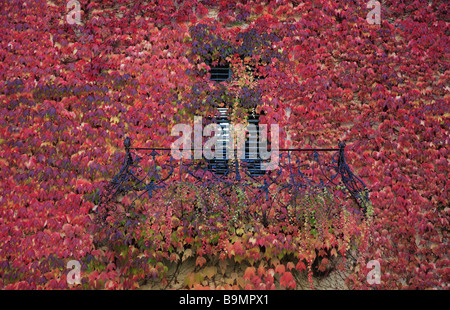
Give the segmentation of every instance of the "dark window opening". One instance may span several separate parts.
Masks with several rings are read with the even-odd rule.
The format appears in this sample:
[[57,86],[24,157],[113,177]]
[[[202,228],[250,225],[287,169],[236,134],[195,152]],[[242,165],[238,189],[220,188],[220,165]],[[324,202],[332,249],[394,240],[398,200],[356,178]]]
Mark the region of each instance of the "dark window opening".
[[231,69],[228,63],[223,64],[219,64],[214,66],[209,62],[206,62],[207,65],[210,66],[210,79],[213,81],[220,82],[225,81],[231,78],[232,74]]
[[[218,65],[214,65],[209,61],[204,62],[210,67],[210,80],[218,82],[226,81],[232,78],[233,73],[230,67],[229,63],[227,63],[222,61],[217,64]],[[260,63],[257,65],[249,65],[248,72],[253,74],[255,80],[259,80],[264,79],[267,75],[259,71],[257,66],[264,66]]]

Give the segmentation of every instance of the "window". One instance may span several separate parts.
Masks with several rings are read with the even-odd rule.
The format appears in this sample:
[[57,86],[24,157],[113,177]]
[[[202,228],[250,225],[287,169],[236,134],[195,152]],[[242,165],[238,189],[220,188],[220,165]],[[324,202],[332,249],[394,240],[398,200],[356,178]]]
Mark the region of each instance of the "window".
[[220,82],[228,80],[232,75],[231,69],[228,63],[221,65],[219,64],[215,66],[212,66],[210,62],[207,62],[207,65],[211,67],[210,73],[211,77],[209,78],[213,81]]
[[[210,72],[210,79],[213,81],[220,82],[225,81],[231,78],[232,76],[232,71],[229,64],[227,63],[219,64],[215,66],[212,66],[210,61],[206,61],[206,64],[211,67]],[[252,65],[250,65],[249,71],[254,74],[254,79],[256,80],[260,80],[265,78],[265,75],[258,70],[256,66]],[[259,65],[263,65],[260,62]]]
[[[259,151],[259,117],[261,116],[253,111],[251,111],[248,116],[248,124],[252,124],[255,126],[249,126],[249,130],[246,133],[244,158],[242,160],[247,168],[250,175],[255,176],[264,175],[265,171],[261,169],[261,159]],[[227,174],[229,166],[229,159],[227,159],[227,147],[228,143],[231,143],[230,138],[231,138],[230,131],[230,121],[227,107],[218,108],[220,114],[217,118],[217,124],[222,128],[222,135],[217,141],[220,146],[221,144],[221,149],[216,150],[216,158],[208,161],[208,170],[212,171],[217,174],[222,175]],[[234,158],[234,154],[232,154],[229,158]]]
[[[248,119],[248,123],[255,125],[250,127],[251,132],[246,132],[245,151],[245,158],[242,160],[252,176],[262,175],[266,172],[261,169],[261,160],[259,152],[259,114],[256,114],[254,110],[249,112]],[[230,139],[230,128],[229,109],[225,104],[225,106],[218,108],[220,115],[216,118],[218,123],[222,129],[222,136],[217,140],[222,146],[221,153],[216,153],[216,158],[214,159],[208,160],[208,170],[212,171],[217,174],[223,175],[227,173],[229,169],[227,155],[227,144],[233,142],[228,140]],[[221,82],[229,80],[232,76],[232,72],[229,63],[220,63],[216,66],[212,66],[210,61],[205,62],[210,66],[210,80],[217,82]],[[264,79],[263,75],[256,73],[256,67],[251,67],[249,71],[254,72],[255,79]],[[234,155],[228,157],[233,159]],[[251,137],[255,140],[250,141]]]

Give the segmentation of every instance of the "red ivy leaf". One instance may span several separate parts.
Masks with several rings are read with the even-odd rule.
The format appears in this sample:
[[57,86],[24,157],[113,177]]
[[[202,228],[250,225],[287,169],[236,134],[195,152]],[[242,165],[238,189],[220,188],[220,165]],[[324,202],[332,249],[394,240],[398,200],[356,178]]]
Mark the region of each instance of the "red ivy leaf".
[[201,267],[206,263],[206,259],[204,257],[200,256],[198,258],[197,256],[196,262],[196,266],[200,266]]
[[280,284],[284,287],[286,288],[290,288],[294,289],[296,285],[295,280],[294,282],[293,277],[291,273],[290,272],[286,272],[281,276],[280,280]]
[[243,278],[249,280],[255,275],[255,267],[248,267],[246,270]]

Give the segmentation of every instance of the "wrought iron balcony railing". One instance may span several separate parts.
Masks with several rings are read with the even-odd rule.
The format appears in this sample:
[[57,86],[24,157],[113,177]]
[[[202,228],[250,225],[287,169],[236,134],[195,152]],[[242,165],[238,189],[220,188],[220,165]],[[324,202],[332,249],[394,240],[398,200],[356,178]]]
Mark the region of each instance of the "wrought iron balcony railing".
[[[221,173],[214,173],[214,166],[205,159],[176,160],[170,155],[171,148],[146,148],[132,147],[130,139],[126,138],[124,142],[126,156],[122,168],[107,186],[102,194],[97,210],[97,219],[100,223],[105,220],[109,213],[116,210],[115,204],[117,197],[125,195],[131,195],[131,205],[124,211],[128,214],[133,211],[137,201],[154,198],[157,194],[166,189],[174,182],[188,182],[209,189],[215,186],[219,188],[218,192],[224,202],[229,204],[227,191],[235,185],[246,191],[249,198],[248,204],[259,204],[263,201],[270,201],[270,204],[284,193],[288,195],[297,195],[310,191],[316,192],[331,189],[332,194],[352,197],[361,212],[365,213],[369,202],[367,189],[363,181],[352,172],[345,159],[345,143],[339,142],[337,148],[283,149],[279,149],[279,164],[277,169],[265,171],[259,175],[252,172],[253,167],[244,160],[238,160],[235,152],[234,160],[228,160],[227,165],[221,167]],[[259,217],[263,222],[268,223],[268,209]]]

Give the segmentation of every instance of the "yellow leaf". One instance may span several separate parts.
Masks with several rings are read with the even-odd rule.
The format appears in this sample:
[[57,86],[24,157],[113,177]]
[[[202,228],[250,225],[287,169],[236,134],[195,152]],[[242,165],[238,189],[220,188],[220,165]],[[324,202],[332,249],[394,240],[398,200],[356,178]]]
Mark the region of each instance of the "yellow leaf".
[[272,258],[270,261],[270,263],[271,265],[276,266],[280,263],[280,260],[277,258]]
[[195,281],[194,276],[194,275],[195,274],[191,273],[189,274],[185,277],[184,282],[185,286],[189,286],[187,287],[191,288]]
[[184,261],[188,258],[192,256],[192,250],[190,249],[186,249],[184,252],[184,254],[182,260],[183,261]]
[[331,250],[331,254],[335,256],[336,257],[337,257],[337,253],[336,248],[334,248]]
[[199,272],[195,273],[194,276],[195,282],[200,283],[202,283],[204,279],[204,276]]
[[219,262],[219,266],[221,270],[221,273],[224,274],[225,274],[225,273],[227,269],[228,263],[226,260],[222,260],[220,261]]
[[236,279],[237,284],[242,288],[246,287],[245,286],[245,280],[243,278],[239,277]]
[[211,279],[212,279],[217,272],[217,267],[213,266],[209,267],[205,267],[203,270],[203,274],[207,277]]

